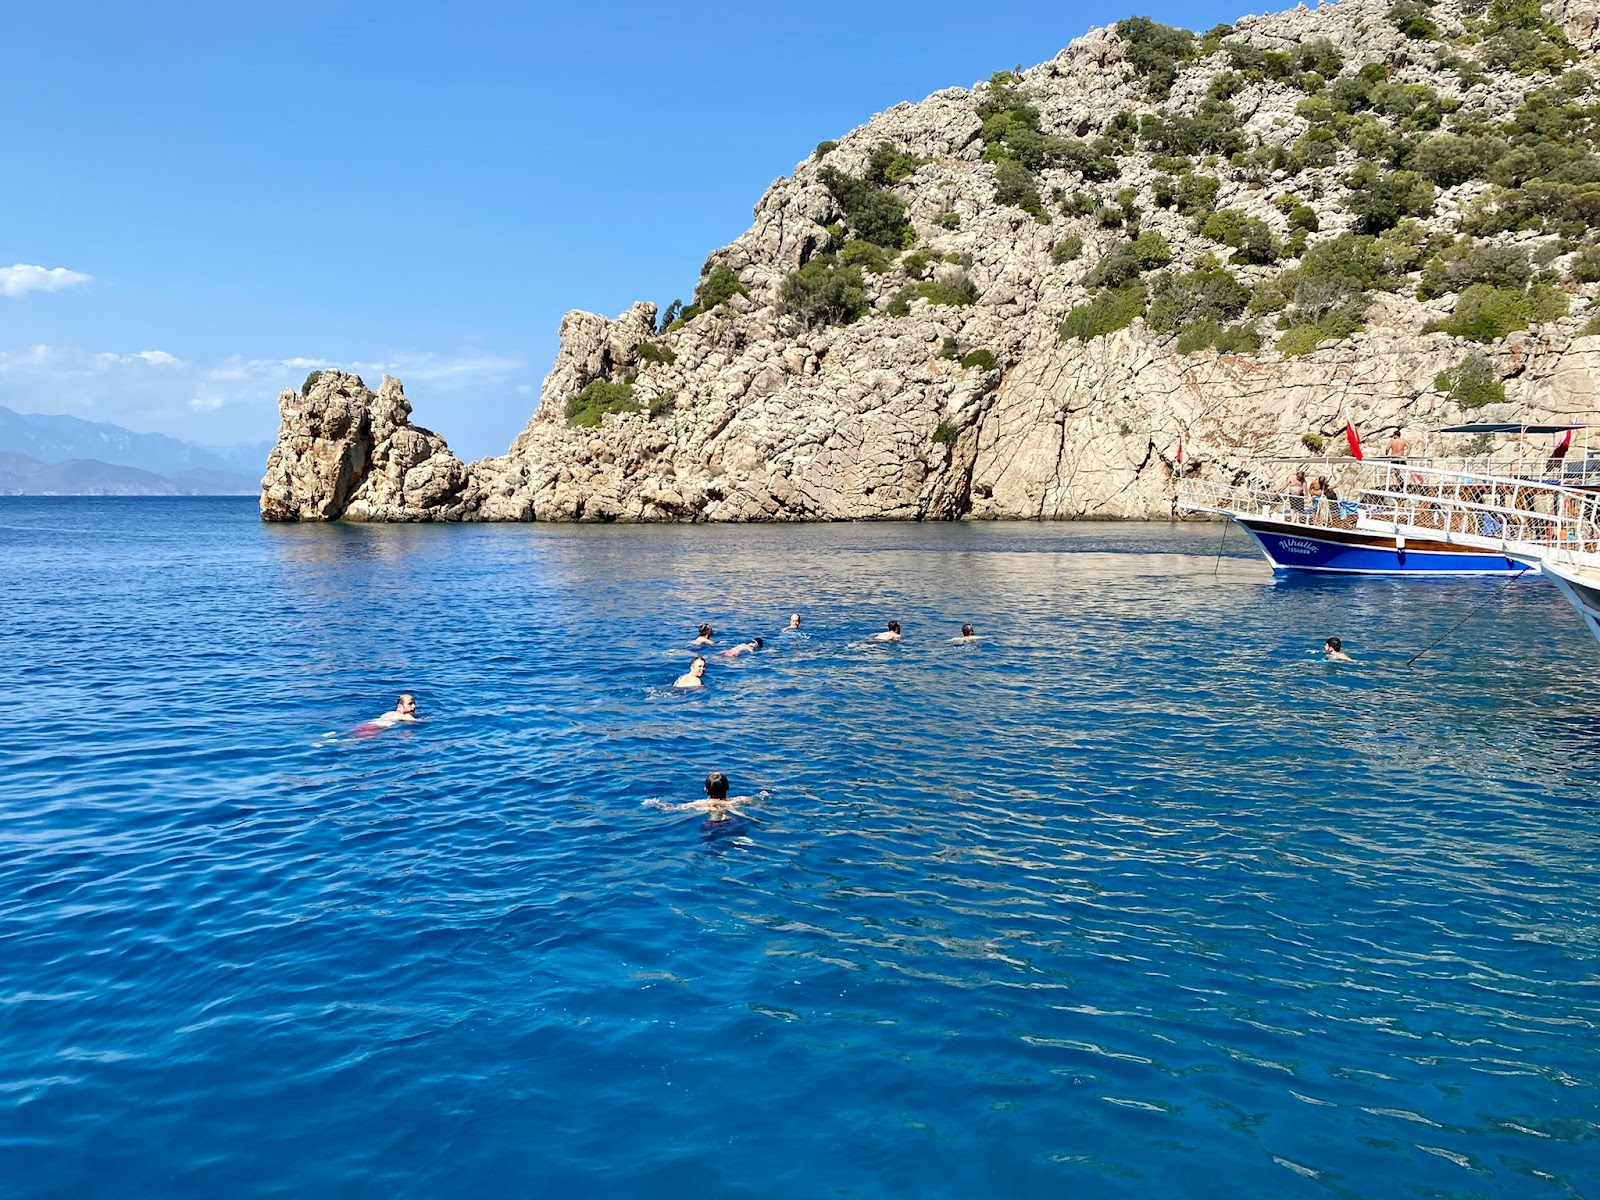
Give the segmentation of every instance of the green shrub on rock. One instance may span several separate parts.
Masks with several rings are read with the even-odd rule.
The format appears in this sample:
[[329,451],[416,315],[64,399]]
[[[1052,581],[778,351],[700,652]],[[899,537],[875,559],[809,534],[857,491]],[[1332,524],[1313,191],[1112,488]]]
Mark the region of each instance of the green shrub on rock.
[[837,148],[839,143],[834,140],[826,140],[819,143],[815,148],[812,156],[814,160],[819,161],[832,151]]
[[1533,272],[1526,251],[1515,246],[1475,243],[1469,240],[1458,243],[1434,256],[1423,271],[1417,291],[1418,298],[1427,299],[1458,291],[1475,284],[1489,284],[1495,287],[1520,290],[1530,282]]
[[972,351],[960,359],[960,364],[963,368],[987,370],[993,369],[997,364],[995,357],[989,350],[980,348]]
[[[1217,331],[1244,311],[1250,300],[1250,293],[1228,270],[1202,268],[1183,273],[1167,273],[1155,278],[1150,287],[1150,300],[1147,323],[1152,332],[1168,334],[1178,332],[1190,324],[1208,321]],[[1202,345],[1211,344],[1209,337]]]
[[1171,250],[1164,238],[1152,231],[1145,231],[1133,240],[1120,243],[1099,261],[1087,276],[1085,283],[1090,287],[1120,287],[1135,279],[1144,271],[1156,269],[1169,265],[1173,259]]
[[587,384],[581,391],[567,400],[565,406],[565,415],[571,425],[587,428],[600,427],[604,415],[640,411],[641,407],[634,398],[634,387],[629,383],[618,383],[596,378]]
[[748,291],[731,268],[721,262],[711,266],[698,285],[691,305],[682,310],[679,320],[688,321],[701,314],[712,310],[732,299],[736,295],[747,295]]
[[1159,101],[1166,99],[1176,78],[1179,66],[1195,57],[1195,37],[1190,31],[1152,21],[1145,17],[1134,17],[1119,22],[1115,28],[1117,34],[1129,47],[1127,59],[1135,74],[1144,80],[1151,97]]
[[1075,261],[1081,256],[1084,244],[1082,236],[1076,234],[1071,234],[1057,241],[1051,248],[1051,258],[1053,262],[1059,265]]
[[676,352],[670,347],[653,342],[643,342],[637,349],[637,357],[642,363],[661,364],[670,364],[676,361]]
[[672,414],[676,405],[676,394],[672,392],[665,392],[651,398],[648,404],[648,414],[653,421]]
[[1236,209],[1222,209],[1213,213],[1201,223],[1199,233],[1203,236],[1235,248],[1234,261],[1241,264],[1270,264],[1280,257],[1281,249],[1268,226],[1261,220]]
[[1349,191],[1344,202],[1345,208],[1355,216],[1362,232],[1375,234],[1391,228],[1404,216],[1426,217],[1432,213],[1434,200],[1434,187],[1431,181],[1413,171],[1396,171],[1381,173],[1371,162],[1362,162],[1347,180]]
[[923,163],[923,159],[902,150],[891,141],[885,140],[877,144],[869,156],[866,180],[877,187],[891,186],[906,180]]
[[1600,282],[1600,243],[1588,243],[1575,255],[1568,268],[1569,277],[1576,281],[1585,283]]
[[964,270],[958,270],[920,284],[916,291],[934,305],[966,306],[976,303],[979,295],[977,285]]
[[812,328],[833,324],[849,324],[867,312],[869,301],[860,267],[841,265],[834,256],[820,254],[784,279],[779,292],[779,302],[782,309],[806,327]]
[[872,242],[860,239],[852,239],[846,241],[840,249],[838,255],[839,264],[846,267],[859,267],[863,270],[875,274],[880,274],[888,270],[891,262],[890,253],[884,248]]
[[1136,281],[1119,288],[1106,290],[1091,300],[1072,309],[1060,326],[1059,332],[1063,342],[1071,339],[1086,342],[1128,326],[1144,312],[1145,288],[1141,282]]
[[1438,373],[1433,382],[1434,388],[1465,408],[1477,408],[1494,403],[1503,403],[1506,398],[1504,386],[1488,359],[1482,353],[1473,353],[1454,366]]
[[1344,233],[1311,245],[1298,265],[1259,285],[1250,305],[1255,312],[1282,312],[1278,348],[1286,354],[1306,353],[1320,341],[1343,339],[1360,328],[1374,288],[1393,286],[1387,260],[1376,238]]
[[915,236],[904,205],[892,192],[867,180],[848,175],[825,164],[818,172],[819,179],[835,198],[845,213],[849,225],[860,238],[884,247],[897,250],[907,247]]
[[1425,331],[1442,331],[1457,337],[1480,342],[1490,342],[1536,322],[1555,320],[1567,312],[1568,302],[1566,295],[1548,284],[1536,283],[1527,289],[1499,288],[1489,284],[1475,284],[1466,288],[1458,299],[1455,313],[1447,320],[1431,323]]
[[306,397],[322,376],[323,372],[320,370],[314,370],[307,375],[300,389],[300,396]]
[[1439,29],[1432,16],[1431,5],[1420,0],[1396,0],[1389,10],[1388,17],[1407,38],[1418,40],[1433,40],[1438,37]]

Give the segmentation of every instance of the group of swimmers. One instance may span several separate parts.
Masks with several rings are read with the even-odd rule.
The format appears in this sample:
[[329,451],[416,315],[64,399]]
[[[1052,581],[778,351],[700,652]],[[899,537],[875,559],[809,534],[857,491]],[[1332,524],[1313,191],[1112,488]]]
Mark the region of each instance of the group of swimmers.
[[[697,654],[686,672],[675,681],[672,687],[680,689],[693,689],[702,687],[706,668],[706,657]],[[720,657],[735,659],[747,653],[755,653],[765,646],[763,637],[755,637],[748,641],[739,643],[718,652]],[[868,641],[876,643],[894,643],[903,640],[899,621],[889,620],[885,630],[871,636]],[[689,644],[694,647],[714,645],[715,631],[711,625],[703,623],[697,628],[697,637]],[[980,640],[971,623],[962,624],[960,634],[949,640],[951,644],[970,643]],[[795,612],[790,617],[784,633],[798,633],[801,629],[801,616]]]

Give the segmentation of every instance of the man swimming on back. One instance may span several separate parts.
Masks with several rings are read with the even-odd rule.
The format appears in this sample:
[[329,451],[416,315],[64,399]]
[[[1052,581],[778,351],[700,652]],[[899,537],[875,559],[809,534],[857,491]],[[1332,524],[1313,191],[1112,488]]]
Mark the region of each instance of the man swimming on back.
[[398,697],[395,708],[370,721],[364,722],[351,731],[355,736],[368,737],[402,722],[417,722],[415,697],[410,694],[403,694]]
[[764,645],[764,640],[760,637],[755,637],[749,642],[741,643],[720,652],[722,657],[736,658],[745,653],[753,653],[761,649]]

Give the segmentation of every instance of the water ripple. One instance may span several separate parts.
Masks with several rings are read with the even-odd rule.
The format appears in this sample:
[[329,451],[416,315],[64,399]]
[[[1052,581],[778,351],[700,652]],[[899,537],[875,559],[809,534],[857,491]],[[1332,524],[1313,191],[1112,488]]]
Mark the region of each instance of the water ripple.
[[[0,1166],[9,1194],[683,1195],[758,1196],[1597,1194],[1600,720],[1591,713],[1594,649],[1551,588],[1527,579],[1410,668],[1405,664],[1499,583],[1275,582],[1243,551],[1218,559],[1208,527],[872,526],[707,529],[261,527],[247,502],[0,501],[0,684],[11,701],[0,793]],[[728,770],[757,820],[717,824],[641,802],[690,798],[711,768]],[[728,641],[766,636],[761,655],[711,662],[703,695],[671,691],[701,620]],[[405,689],[418,693],[426,722],[364,740],[349,733]],[[1311,653],[1332,632],[1360,663],[1335,670]],[[892,616],[907,630],[897,647],[866,642]],[[986,640],[948,644],[964,620]],[[798,608],[805,636],[777,632]]]

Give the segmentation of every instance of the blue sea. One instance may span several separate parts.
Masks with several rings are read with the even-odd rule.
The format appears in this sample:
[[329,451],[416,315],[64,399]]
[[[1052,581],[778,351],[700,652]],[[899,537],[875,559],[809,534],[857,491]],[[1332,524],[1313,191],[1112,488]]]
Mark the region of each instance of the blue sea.
[[[251,500],[0,499],[0,1192],[6,1196],[559,1197],[1575,1197],[1600,1193],[1600,649],[1544,581],[1275,580],[1237,535],[1212,524],[463,527],[262,526]],[[759,654],[712,659],[700,694],[672,691],[703,620],[718,646],[761,635]],[[727,772],[748,816],[722,822],[645,803],[695,800],[709,770]],[[402,690],[416,694],[422,721],[364,737]],[[1314,652],[1338,634],[1357,663],[1328,665]],[[867,642],[891,618],[904,625],[900,645]],[[965,621],[983,640],[950,643]]]

